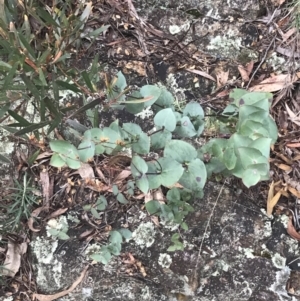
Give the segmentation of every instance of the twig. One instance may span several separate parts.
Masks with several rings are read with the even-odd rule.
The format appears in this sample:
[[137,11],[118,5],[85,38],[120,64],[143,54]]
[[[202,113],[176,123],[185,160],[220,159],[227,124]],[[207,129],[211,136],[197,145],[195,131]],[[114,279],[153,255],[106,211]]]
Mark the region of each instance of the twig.
[[193,283],[196,279],[197,269],[198,267],[201,254],[201,252],[203,245],[206,234],[208,230],[209,225],[213,215],[215,209],[219,199],[222,191],[226,182],[227,181],[225,181],[222,186],[220,190],[209,217],[207,223],[200,245],[198,253],[195,267],[193,275]]
[[276,38],[276,36],[274,36],[270,44],[267,48],[263,57],[259,64],[253,73],[246,87],[246,89],[248,89],[255,75],[261,66],[264,62],[267,56],[269,50],[274,42]]

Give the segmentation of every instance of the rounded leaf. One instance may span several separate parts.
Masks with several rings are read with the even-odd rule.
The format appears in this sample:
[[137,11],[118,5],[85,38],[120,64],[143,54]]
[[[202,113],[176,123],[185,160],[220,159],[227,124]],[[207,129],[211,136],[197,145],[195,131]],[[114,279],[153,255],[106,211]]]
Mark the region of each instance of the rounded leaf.
[[49,143],[51,150],[58,153],[74,159],[77,158],[79,158],[79,155],[77,150],[75,146],[70,143],[66,141],[60,140],[53,140],[49,142]]
[[160,149],[164,148],[169,141],[171,141],[172,137],[172,133],[167,130],[163,130],[163,131],[158,132],[150,136],[151,145],[151,149],[154,150]]
[[144,173],[140,178],[136,179],[136,184],[139,189],[145,194],[147,194],[149,190],[149,182],[147,177]]
[[51,158],[50,163],[50,165],[55,167],[60,168],[66,165],[66,163],[64,157],[57,153],[54,153]]
[[154,120],[154,124],[159,127],[164,128],[171,132],[175,130],[176,126],[176,118],[172,109],[171,108],[167,108],[160,111],[155,115]]
[[139,177],[146,173],[148,170],[148,166],[145,160],[140,157],[141,156],[134,155],[131,162],[131,171],[134,178]]
[[177,126],[176,129],[175,133],[182,137],[186,137],[190,138],[196,136],[197,134],[197,132],[193,124],[188,116],[183,116],[180,121],[180,125]]
[[79,157],[82,162],[86,162],[93,158],[95,154],[95,144],[93,141],[89,140],[84,140],[83,142],[79,144],[78,149]]
[[195,102],[191,102],[187,104],[183,111],[183,115],[186,116],[193,117],[197,117],[204,118],[204,112],[202,108],[199,103]]
[[187,169],[183,174],[179,181],[180,184],[186,188],[191,190],[194,191],[198,191],[203,189],[207,179],[207,173],[206,168],[204,164],[201,160],[197,158],[189,163]]
[[161,185],[168,187],[173,185],[177,183],[181,177],[183,173],[184,169],[183,169],[182,165],[175,160],[170,157],[163,157],[158,160],[159,163],[162,170],[159,176]]
[[259,182],[261,177],[260,174],[257,169],[253,168],[249,168],[244,171],[242,176],[242,180],[245,186],[249,188],[250,187],[257,184]]
[[264,163],[267,164],[268,162],[268,158],[264,157],[260,151],[254,148],[248,147],[239,147],[238,150],[240,159],[244,168],[247,169],[249,165],[256,164]]
[[156,86],[152,85],[145,85],[140,89],[140,93],[144,98],[148,98],[150,99],[145,102],[144,103],[144,107],[147,107],[152,105],[153,104],[154,104],[161,94],[162,89]]
[[133,151],[140,154],[148,154],[150,151],[150,138],[147,134],[143,132],[144,133],[139,134],[137,142],[132,143],[131,148],[132,146],[132,151]]
[[190,144],[186,142],[179,140],[171,140],[166,146],[164,150],[164,157],[170,157],[182,164],[189,162],[193,160],[197,157],[197,152],[195,148]]

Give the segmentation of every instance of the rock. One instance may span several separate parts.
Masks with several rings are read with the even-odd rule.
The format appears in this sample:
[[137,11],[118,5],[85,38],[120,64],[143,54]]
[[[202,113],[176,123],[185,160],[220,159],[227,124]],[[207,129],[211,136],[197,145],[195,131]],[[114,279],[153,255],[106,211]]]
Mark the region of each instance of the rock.
[[[286,265],[286,258],[292,255],[297,256],[297,242],[288,237],[285,231],[285,224],[282,217],[275,218],[272,226],[269,218],[252,202],[219,185],[209,182],[203,199],[194,202],[195,212],[186,218],[190,229],[185,233],[181,233],[185,246],[185,251],[167,252],[172,234],[169,229],[162,226],[158,227],[153,224],[148,231],[141,231],[142,225],[150,225],[151,219],[137,206],[132,207],[127,213],[128,226],[131,231],[137,231],[132,240],[122,246],[122,255],[113,258],[108,265],[97,264],[90,269],[83,282],[69,295],[60,300],[129,300],[181,300],[204,301],[221,300],[226,301],[297,300],[287,294],[286,284],[291,272]],[[85,265],[86,257],[84,251],[87,245],[78,241],[81,230],[72,230],[70,241],[47,242],[52,254],[51,265],[45,261],[48,255],[35,255],[36,261],[35,267],[36,275],[43,275],[45,285],[38,281],[39,292],[52,293],[68,288],[78,276]],[[141,243],[142,233],[151,233],[151,239],[144,244]],[[294,282],[290,282],[294,292],[298,292]],[[60,270],[60,274],[55,280],[54,271]],[[32,246],[44,238],[36,238]],[[55,252],[50,245],[57,245]]]

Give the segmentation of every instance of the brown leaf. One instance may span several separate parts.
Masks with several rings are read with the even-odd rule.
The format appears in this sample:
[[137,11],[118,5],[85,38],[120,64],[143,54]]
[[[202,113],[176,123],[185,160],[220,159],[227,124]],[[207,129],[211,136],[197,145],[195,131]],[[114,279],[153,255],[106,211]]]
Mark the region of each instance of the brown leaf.
[[275,165],[279,168],[287,172],[290,172],[292,169],[292,167],[288,165],[280,163],[281,164],[277,163]]
[[33,293],[33,298],[35,298],[39,300],[40,301],[51,301],[62,297],[70,293],[71,292],[78,286],[85,276],[86,273],[89,267],[90,266],[86,266],[80,275],[74,283],[73,283],[69,289],[63,291],[52,295],[34,294]]
[[27,224],[30,230],[34,232],[38,232],[42,229],[38,229],[34,228],[33,224],[36,217],[38,217],[38,216],[41,212],[45,210],[45,208],[43,207],[39,207],[32,211],[30,218],[28,220]]
[[254,92],[252,91],[263,92],[274,92],[282,89],[288,87],[286,86],[292,85],[297,79],[296,75],[292,80],[290,74],[280,74],[268,78],[264,80],[258,84],[250,88],[249,91]]
[[116,184],[121,184],[123,181],[124,180],[130,176],[131,174],[131,170],[130,170],[124,169],[126,170],[123,170],[115,177],[114,182]]
[[86,163],[82,163],[80,168],[77,170],[82,179],[91,179],[95,178],[94,172],[92,167],[88,164]]
[[47,217],[47,219],[51,219],[59,216],[65,213],[68,209],[69,208],[61,208],[52,213]]
[[242,65],[238,65],[238,69],[242,78],[242,80],[247,82],[248,80],[249,82],[250,77],[249,79],[249,75],[247,71]]
[[296,148],[300,147],[300,143],[290,143],[286,144],[287,147]]
[[288,222],[287,229],[287,233],[293,238],[299,241],[300,241],[300,235],[296,230],[292,222],[292,219],[291,216]]
[[50,184],[49,175],[47,170],[44,170],[40,172],[40,179],[42,187],[42,191],[44,199],[44,204],[43,202],[44,207],[49,207],[49,200],[52,195],[53,195],[53,191],[51,191]]
[[268,193],[267,206],[267,214],[269,217],[272,213],[274,207],[277,203],[281,195],[281,189],[279,192],[278,191],[274,197],[274,187],[275,189],[274,181],[272,181],[272,182],[269,189]]
[[296,116],[298,115],[296,114],[291,110],[287,104],[288,103],[285,103],[286,109],[287,112],[290,118],[290,120],[299,126],[300,126],[300,116]]
[[289,186],[288,189],[292,194],[298,198],[300,198],[300,191],[299,191],[294,188]]
[[1,271],[3,276],[5,276],[14,277],[15,275],[18,271],[20,267],[21,261],[21,256],[26,253],[28,244],[25,242],[18,244],[17,244],[10,241],[8,243],[8,248],[3,266],[6,268]]
[[214,81],[216,81],[216,79],[215,79],[210,75],[203,71],[192,69],[186,69],[186,71],[188,71],[192,73],[196,74],[211,80]]
[[229,71],[226,71],[226,72],[220,69],[218,70],[216,70],[217,86],[217,88],[223,87],[227,83],[229,75]]

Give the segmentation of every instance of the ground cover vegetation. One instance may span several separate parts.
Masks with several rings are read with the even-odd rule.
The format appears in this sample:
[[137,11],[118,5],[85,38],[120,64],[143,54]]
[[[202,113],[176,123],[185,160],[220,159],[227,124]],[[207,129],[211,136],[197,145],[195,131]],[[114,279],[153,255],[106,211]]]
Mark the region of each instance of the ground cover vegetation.
[[[73,205],[58,202],[62,194],[70,196],[70,191],[76,187],[84,187],[89,198],[80,198],[80,212],[86,212],[96,224],[101,222],[103,213],[113,208],[121,211],[139,199],[148,215],[155,215],[165,222],[178,224],[181,230],[188,230],[188,213],[194,210],[192,201],[203,197],[203,190],[208,179],[225,179],[233,176],[239,178],[247,188],[270,179],[270,154],[278,138],[278,129],[270,110],[274,104],[273,95],[266,89],[255,91],[234,87],[228,94],[227,105],[218,112],[213,112],[213,118],[207,115],[201,103],[194,101],[177,104],[175,97],[164,85],[156,83],[130,87],[121,71],[110,74],[103,72],[105,67],[98,54],[94,52],[88,68],[83,70],[74,65],[74,60],[90,51],[97,42],[98,37],[106,33],[112,25],[108,22],[101,24],[97,23],[92,2],[75,4],[71,1],[12,1],[0,2],[0,126],[28,148],[27,156],[23,161],[20,169],[21,179],[15,180],[13,186],[6,188],[1,201],[1,235],[6,243],[11,233],[18,235],[28,225],[29,230],[35,231],[39,227],[47,225],[51,237],[63,240],[69,239],[67,227],[56,228],[48,221],[66,212]],[[130,229],[107,227],[105,240],[101,241],[99,251],[91,255],[91,259],[106,264],[112,257],[120,254],[123,242],[131,237]],[[99,127],[102,112],[110,110],[125,110],[134,116],[150,109],[155,113],[148,118],[151,128],[146,130],[138,123],[112,119],[107,126]],[[207,126],[213,120],[218,123],[219,132],[212,138],[200,144],[194,142],[203,137]],[[288,193],[277,183],[269,195],[269,214],[279,196]],[[184,250],[177,230],[172,237],[168,251]],[[72,123],[71,134],[67,139],[61,133],[67,122]],[[52,178],[64,187],[49,195],[49,187],[54,185]],[[73,96],[73,101],[62,101],[62,95],[67,89]],[[4,164],[14,164],[4,152],[0,158]],[[155,197],[155,190],[162,193],[161,198]],[[77,216],[74,223],[81,224]],[[76,118],[88,121],[80,123]],[[292,19],[297,22],[295,12]]]

